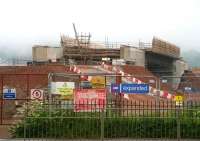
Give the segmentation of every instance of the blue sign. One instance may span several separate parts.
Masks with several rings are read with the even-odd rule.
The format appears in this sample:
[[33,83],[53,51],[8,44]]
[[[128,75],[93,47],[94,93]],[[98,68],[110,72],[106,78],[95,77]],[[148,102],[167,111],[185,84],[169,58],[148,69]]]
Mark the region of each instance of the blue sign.
[[149,85],[147,84],[121,84],[121,92],[123,93],[132,94],[136,93],[137,94],[142,94],[149,93]]
[[114,93],[120,93],[120,84],[111,84],[111,92]]
[[135,94],[142,94],[149,93],[149,85],[147,84],[133,84],[123,83],[121,84],[111,84],[111,92],[114,93],[120,93]]
[[14,89],[4,89],[3,92],[3,99],[16,99],[16,90]]

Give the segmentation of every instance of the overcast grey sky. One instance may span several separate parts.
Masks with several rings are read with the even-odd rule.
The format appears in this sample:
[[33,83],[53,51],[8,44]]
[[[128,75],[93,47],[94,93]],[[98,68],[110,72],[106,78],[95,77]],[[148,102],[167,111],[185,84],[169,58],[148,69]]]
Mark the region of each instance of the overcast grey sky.
[[24,53],[26,50],[30,49],[33,44],[39,44],[58,45],[59,43],[60,34],[64,34],[74,36],[72,25],[74,21],[79,32],[92,32],[92,40],[97,40],[104,41],[106,35],[110,41],[120,41],[138,42],[139,39],[143,41],[151,41],[152,37],[155,36],[162,38],[178,45],[183,49],[192,49],[190,48],[198,49],[200,43],[199,39],[200,35],[200,0],[0,0],[0,47],[7,47],[13,50],[17,50],[21,47],[20,53]]

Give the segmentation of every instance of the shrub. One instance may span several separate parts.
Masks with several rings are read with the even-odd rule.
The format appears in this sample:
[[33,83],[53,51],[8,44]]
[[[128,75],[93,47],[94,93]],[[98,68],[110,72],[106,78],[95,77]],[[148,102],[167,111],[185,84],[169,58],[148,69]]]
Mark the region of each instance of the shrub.
[[[72,139],[83,138],[96,139],[101,137],[101,112],[91,113],[77,113],[70,109],[62,109],[39,103],[35,102],[36,103],[29,103],[29,106],[25,106],[23,111],[25,118],[11,129],[12,137],[23,138],[23,137],[30,138],[65,138]],[[104,138],[176,138],[177,134],[177,118],[172,116],[158,117],[155,116],[151,117],[150,116],[144,117],[134,117],[122,116],[108,113],[110,114],[105,114],[103,127],[104,133]],[[182,116],[187,114],[182,113],[180,118],[181,128],[181,138],[200,138],[200,123],[199,118],[191,118],[188,116]]]

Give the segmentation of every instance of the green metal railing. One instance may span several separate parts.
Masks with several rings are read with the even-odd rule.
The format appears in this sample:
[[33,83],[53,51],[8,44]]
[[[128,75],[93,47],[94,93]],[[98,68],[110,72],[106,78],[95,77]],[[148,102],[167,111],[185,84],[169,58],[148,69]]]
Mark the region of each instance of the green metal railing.
[[[41,104],[35,103],[28,103],[26,106],[26,115],[23,121],[13,128],[13,135],[18,138],[23,138],[27,140],[34,139],[47,139],[80,140],[108,140],[112,139],[131,140],[145,140],[149,139],[170,140],[168,139],[178,140],[187,139],[185,140],[195,139],[200,140],[200,103],[196,102],[186,102],[181,106],[176,106],[174,102],[170,101],[157,102],[153,101],[108,101],[104,109],[100,109],[96,108],[96,110],[92,109],[87,112],[78,112],[74,111],[75,104],[71,103],[62,105],[53,103],[49,104],[45,103]],[[91,104],[85,102],[84,105],[98,107],[95,103]]]

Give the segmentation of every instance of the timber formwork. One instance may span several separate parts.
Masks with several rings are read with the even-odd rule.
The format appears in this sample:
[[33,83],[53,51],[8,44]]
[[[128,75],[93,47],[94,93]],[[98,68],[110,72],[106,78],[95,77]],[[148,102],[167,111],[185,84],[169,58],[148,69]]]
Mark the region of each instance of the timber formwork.
[[80,48],[77,46],[73,46],[75,47],[64,47],[63,50],[63,54],[65,58],[76,59],[81,59],[83,57],[87,59],[96,60],[101,60],[101,59],[106,57],[109,58],[113,59],[116,58],[120,58],[120,49],[118,48],[89,48]]

